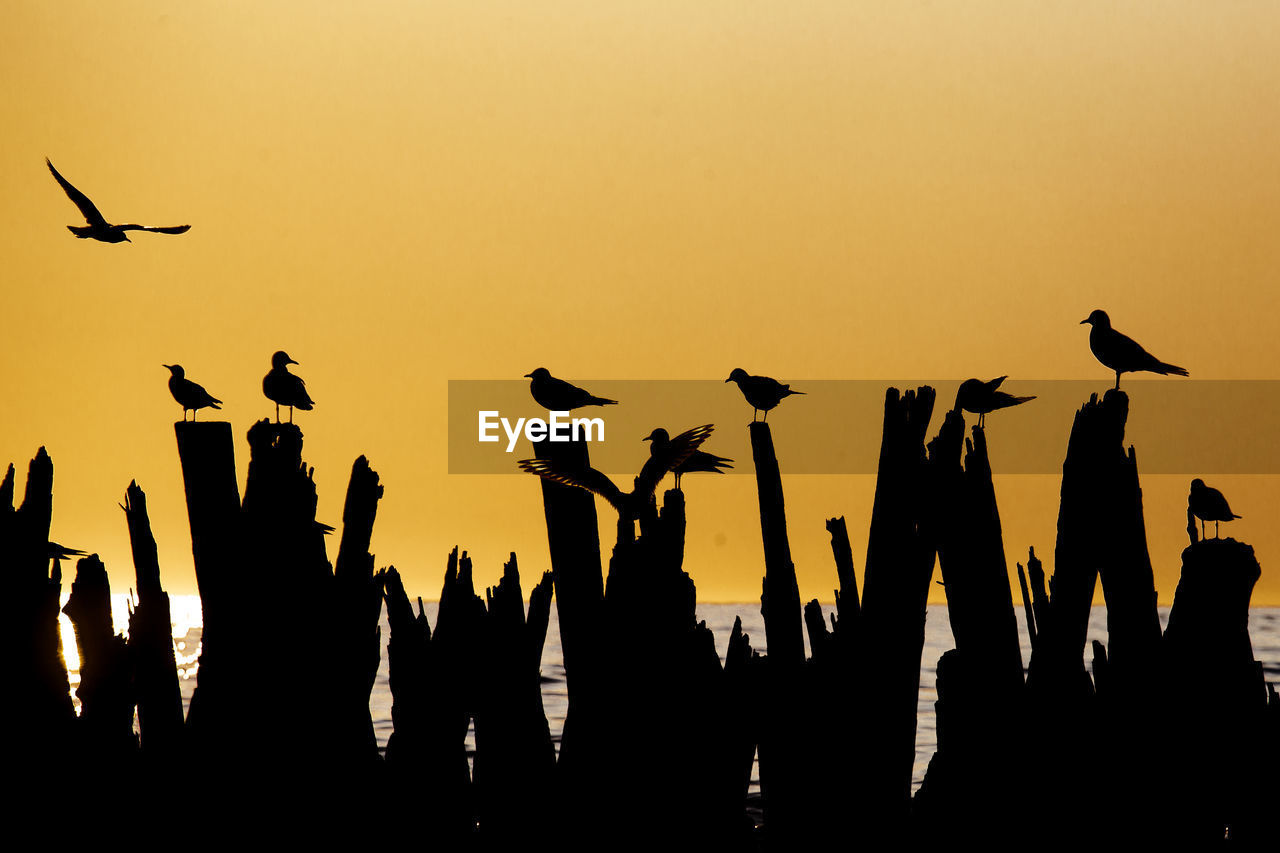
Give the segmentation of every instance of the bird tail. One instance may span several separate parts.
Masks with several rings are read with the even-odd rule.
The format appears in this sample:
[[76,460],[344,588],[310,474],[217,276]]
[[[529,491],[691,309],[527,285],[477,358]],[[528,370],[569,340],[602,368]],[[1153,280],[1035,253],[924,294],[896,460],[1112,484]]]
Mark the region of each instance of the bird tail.
[[614,405],[618,404],[618,401],[609,399],[596,397],[593,396],[588,398],[586,405]]
[[1036,399],[1036,395],[1032,395],[1028,396],[1018,396],[1012,397],[1013,404],[1019,404],[1027,402]]
[[788,386],[786,390],[786,394],[783,396],[790,395],[805,395],[806,392],[804,392],[792,389]]
[[221,400],[213,399],[211,397],[210,407],[217,409],[221,409],[221,405],[222,401]]
[[1168,375],[1189,376],[1189,372],[1184,368],[1174,365],[1162,362],[1157,362],[1156,366],[1151,371],[1163,375]]
[[93,229],[89,226],[72,226],[68,225],[67,227],[70,232],[74,234],[77,238],[84,239],[91,237],[92,231]]

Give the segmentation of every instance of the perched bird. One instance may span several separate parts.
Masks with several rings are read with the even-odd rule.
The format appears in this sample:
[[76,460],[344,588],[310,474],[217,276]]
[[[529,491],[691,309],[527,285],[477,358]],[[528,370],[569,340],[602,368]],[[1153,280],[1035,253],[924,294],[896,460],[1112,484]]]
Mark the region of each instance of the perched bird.
[[[680,479],[683,474],[697,472],[723,473],[723,469],[732,467],[732,460],[702,451],[695,448],[685,459],[670,470],[675,475],[675,488],[680,490]],[[666,457],[670,455],[671,440],[667,431],[662,428],[656,428],[643,440],[651,442],[650,451],[652,457]]]
[[84,226],[66,226],[77,237],[83,239],[89,238],[108,243],[131,242],[125,232],[130,230],[169,234],[180,234],[189,230],[191,225],[160,227],[151,227],[134,224],[126,224],[116,225],[108,223],[90,199],[68,182],[54,167],[47,157],[48,168],[67,195],[78,208],[88,224]]
[[1103,310],[1094,310],[1081,324],[1091,324],[1089,341],[1091,350],[1097,359],[1116,373],[1116,390],[1119,386],[1121,373],[1143,371],[1166,375],[1189,376],[1188,371],[1183,368],[1163,362],[1146,352],[1144,348],[1127,336],[1112,329],[1108,315]]
[[266,397],[276,403],[276,422],[280,423],[279,406],[284,405],[290,408],[290,422],[292,424],[293,408],[309,411],[313,408],[313,402],[306,391],[304,382],[300,377],[288,372],[288,364],[299,364],[282,351],[277,351],[272,357],[272,368],[263,379],[263,391]]
[[186,411],[191,409],[194,422],[199,408],[210,407],[218,410],[222,401],[213,397],[200,385],[186,378],[183,367],[176,365],[162,365],[172,373],[167,384],[175,400],[183,406],[183,417],[185,422]]
[[584,406],[593,405],[615,405],[618,401],[594,396],[585,390],[552,376],[546,368],[539,368],[529,374],[525,374],[525,378],[531,378],[530,389],[532,396],[539,405],[551,411],[567,411]]
[[956,397],[955,408],[979,415],[978,426],[983,427],[985,414],[995,410],[1010,407],[1035,399],[1035,396],[1026,396],[1016,397],[1005,392],[997,390],[1007,376],[1002,376],[988,382],[973,378],[967,380],[960,385]]
[[601,496],[613,506],[622,518],[634,519],[646,508],[652,499],[657,486],[664,476],[684,462],[713,431],[713,425],[708,424],[691,429],[671,439],[660,448],[651,448],[650,456],[635,479],[633,491],[624,493],[607,476],[593,468],[589,468],[567,471],[554,468],[548,459],[522,459],[518,464],[521,470],[555,482],[587,490]]
[[1215,539],[1218,535],[1218,522],[1227,521],[1243,517],[1232,512],[1224,496],[1219,490],[1206,486],[1202,479],[1197,478],[1191,482],[1188,505],[1192,513],[1201,520],[1202,532],[1202,540],[1204,536],[1204,522],[1210,520],[1215,521]]
[[747,401],[753,406],[753,423],[758,411],[764,411],[765,415],[763,420],[767,420],[767,413],[777,405],[784,398],[791,395],[806,393],[790,389],[789,385],[780,383],[769,377],[750,375],[740,368],[735,368],[725,382],[736,382]]

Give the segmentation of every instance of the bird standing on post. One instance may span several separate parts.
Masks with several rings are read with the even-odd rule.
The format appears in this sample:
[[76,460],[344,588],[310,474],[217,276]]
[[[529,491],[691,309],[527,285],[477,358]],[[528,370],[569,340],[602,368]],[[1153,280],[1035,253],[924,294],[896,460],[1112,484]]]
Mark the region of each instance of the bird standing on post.
[[780,383],[770,377],[749,375],[742,368],[735,368],[725,382],[735,381],[746,400],[753,406],[753,424],[759,411],[765,411],[764,420],[767,421],[767,412],[776,407],[783,398],[792,395],[806,393],[790,389],[789,385]]
[[567,411],[584,406],[593,405],[615,405],[618,401],[595,396],[583,389],[552,376],[546,368],[539,368],[529,374],[525,374],[525,378],[531,378],[530,389],[531,394],[537,403],[550,411]]
[[79,239],[93,239],[108,243],[131,242],[125,232],[130,230],[169,234],[181,234],[190,229],[190,225],[162,227],[151,227],[134,224],[113,225],[107,222],[91,200],[71,184],[55,169],[47,157],[46,162],[49,169],[66,194],[78,208],[88,224],[84,226],[66,226]]
[[1112,329],[1108,315],[1103,310],[1094,310],[1081,324],[1091,324],[1089,340],[1091,351],[1099,361],[1116,372],[1116,389],[1119,389],[1120,375],[1125,372],[1151,372],[1162,375],[1189,376],[1188,371],[1181,367],[1163,362],[1151,355],[1139,344],[1127,336]]
[[277,351],[272,357],[272,368],[263,379],[263,391],[266,397],[276,403],[276,422],[280,423],[279,406],[284,405],[290,408],[289,422],[292,423],[293,409],[297,408],[306,411],[313,409],[313,402],[306,391],[304,381],[299,377],[289,372],[287,364],[299,364],[283,351]]
[[[676,489],[680,490],[680,479],[683,474],[697,472],[723,473],[723,469],[733,467],[731,459],[708,453],[696,448],[683,460],[670,469],[674,476]],[[650,450],[651,458],[670,458],[672,454],[672,441],[667,431],[662,428],[656,428],[643,440],[651,442]]]
[[956,397],[955,408],[979,415],[978,427],[983,428],[985,414],[996,410],[1013,406],[1035,399],[1035,396],[1016,397],[1007,393],[997,390],[1007,376],[1002,376],[988,382],[973,378],[967,380],[959,387]]
[[210,407],[218,410],[222,401],[213,397],[200,385],[186,378],[182,365],[162,365],[172,373],[167,384],[175,400],[183,406],[183,419],[185,423],[187,410],[192,410],[192,420],[194,421],[199,408]]
[[1201,520],[1201,538],[1204,539],[1204,522],[1210,520],[1215,521],[1215,538],[1218,538],[1218,525],[1220,521],[1228,521],[1243,517],[1233,513],[1222,493],[1218,490],[1207,486],[1202,479],[1197,478],[1192,481],[1190,489],[1188,505],[1192,513]]

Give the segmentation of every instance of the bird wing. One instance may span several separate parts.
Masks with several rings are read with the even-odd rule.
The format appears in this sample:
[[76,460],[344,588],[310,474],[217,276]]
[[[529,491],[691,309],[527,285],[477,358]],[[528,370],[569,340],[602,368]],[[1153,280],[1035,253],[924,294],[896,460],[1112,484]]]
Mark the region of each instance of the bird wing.
[[601,496],[620,512],[623,512],[623,495],[619,488],[604,474],[593,468],[576,469],[572,470],[557,469],[550,461],[541,459],[525,459],[517,463],[520,469],[559,484],[580,488]]
[[699,450],[696,450],[677,468],[681,474],[699,472],[705,472],[722,473],[722,468],[733,468],[731,459]]
[[589,392],[564,380],[549,376],[546,385],[547,396],[554,397],[561,397],[563,401],[574,407],[581,405],[592,396]]
[[144,226],[136,224],[125,224],[116,226],[118,230],[125,231],[133,230],[169,234],[180,234],[184,233],[190,229],[191,225],[171,226],[160,227],[148,226]]
[[91,226],[107,227],[108,223],[90,199],[76,188],[59,173],[47,157],[46,162],[51,172],[66,194],[78,208],[85,219]]
[[636,492],[652,493],[668,471],[673,471],[690,457],[714,430],[713,425],[707,424],[685,431],[669,441],[660,454],[650,456],[636,480]]
[[985,384],[988,390],[993,391],[999,388],[1007,376],[1001,376],[986,383]]
[[197,399],[207,403],[218,404],[222,401],[212,397],[203,386],[193,382],[190,382],[193,393],[198,395]]
[[707,423],[684,432],[672,439],[667,447],[671,458],[669,467],[673,468],[686,460],[710,435],[714,431],[714,426]]
[[291,381],[290,395],[292,399],[290,405],[296,408],[304,410],[310,410],[314,403],[305,388],[305,382],[301,377],[287,372],[287,375]]
[[1145,369],[1151,366],[1160,364],[1159,360],[1146,351],[1141,345],[1126,335],[1112,329],[1107,342],[1109,354],[1115,365],[1107,365],[1115,369],[1120,369],[1130,372],[1136,369]]
[[1014,396],[1006,392],[996,392],[992,395],[991,404],[991,409],[994,410],[1014,406],[1035,399],[1035,395],[1029,396]]

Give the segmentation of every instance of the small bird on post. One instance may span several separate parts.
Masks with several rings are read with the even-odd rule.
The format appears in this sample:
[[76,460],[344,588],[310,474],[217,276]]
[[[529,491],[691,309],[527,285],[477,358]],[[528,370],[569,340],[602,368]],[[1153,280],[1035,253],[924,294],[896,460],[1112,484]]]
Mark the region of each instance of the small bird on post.
[[1018,397],[997,390],[1007,376],[1002,376],[987,382],[974,378],[969,379],[962,383],[957,392],[955,408],[979,415],[978,425],[980,429],[984,426],[984,415],[992,411],[1017,405],[1035,399],[1035,395]]
[[791,389],[789,385],[780,383],[770,377],[750,375],[740,368],[735,368],[725,382],[735,382],[746,399],[753,407],[753,424],[756,420],[756,416],[759,411],[765,411],[763,420],[767,421],[767,414],[783,399],[787,396],[806,393]]
[[[680,479],[683,474],[697,472],[722,473],[724,469],[733,467],[731,459],[694,449],[684,460],[670,469],[674,476],[676,490],[680,489]],[[642,440],[651,442],[650,450],[651,458],[669,458],[672,454],[672,441],[667,431],[662,428],[657,428]]]
[[1220,521],[1228,521],[1243,517],[1233,513],[1222,493],[1218,490],[1207,486],[1202,479],[1197,478],[1191,482],[1188,505],[1192,513],[1201,520],[1201,538],[1205,538],[1203,522],[1211,520],[1215,521],[1215,539],[1219,536],[1218,527]]
[[182,234],[190,229],[190,225],[159,227],[151,227],[134,224],[126,224],[116,225],[108,223],[91,200],[71,184],[55,169],[47,157],[46,164],[54,177],[66,194],[78,208],[88,224],[84,226],[66,226],[76,237],[82,239],[92,239],[108,243],[131,242],[125,232],[130,230],[169,234]]
[[537,403],[550,411],[567,411],[589,405],[616,405],[617,401],[595,396],[585,390],[560,379],[553,377],[546,368],[538,368],[529,374],[525,374],[525,378],[531,378],[530,388],[531,394]]
[[306,391],[304,382],[300,377],[289,372],[287,365],[292,364],[299,364],[283,351],[278,351],[271,356],[272,368],[263,379],[263,391],[265,396],[276,404],[276,422],[280,423],[279,406],[284,405],[290,408],[289,423],[292,423],[293,408],[310,411],[314,404]]
[[1139,344],[1125,335],[1112,329],[1108,315],[1103,310],[1094,310],[1081,324],[1091,324],[1089,340],[1091,351],[1100,362],[1115,371],[1116,377],[1115,389],[1119,389],[1120,377],[1123,372],[1151,372],[1162,375],[1189,376],[1188,371],[1181,367],[1163,362],[1151,355]]
[[214,398],[200,385],[186,378],[182,365],[162,365],[172,373],[167,384],[175,400],[183,406],[183,419],[185,423],[187,410],[191,410],[194,423],[198,409],[208,407],[215,409],[220,409],[221,400]]

